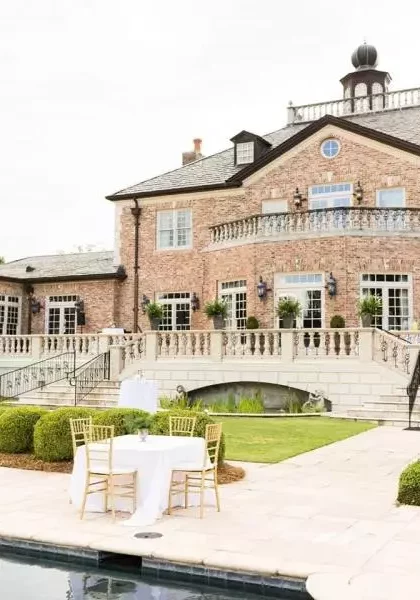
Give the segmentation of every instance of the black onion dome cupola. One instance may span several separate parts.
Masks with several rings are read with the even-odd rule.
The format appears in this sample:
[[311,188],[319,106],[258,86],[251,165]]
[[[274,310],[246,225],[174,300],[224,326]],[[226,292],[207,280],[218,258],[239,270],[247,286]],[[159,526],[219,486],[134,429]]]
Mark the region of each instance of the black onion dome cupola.
[[375,46],[369,45],[365,42],[365,43],[361,45],[352,53],[351,60],[353,65],[357,70],[368,69],[375,69],[377,65],[378,61],[378,54]]

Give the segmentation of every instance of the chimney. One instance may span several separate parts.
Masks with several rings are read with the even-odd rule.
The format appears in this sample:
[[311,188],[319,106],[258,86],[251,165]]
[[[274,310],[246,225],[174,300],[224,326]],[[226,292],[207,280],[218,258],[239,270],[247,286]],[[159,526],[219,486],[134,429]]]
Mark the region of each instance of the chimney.
[[194,146],[194,150],[193,151],[185,152],[182,153],[182,164],[183,166],[187,164],[191,163],[203,157],[201,153],[201,148],[202,140],[199,138],[195,138],[193,141]]

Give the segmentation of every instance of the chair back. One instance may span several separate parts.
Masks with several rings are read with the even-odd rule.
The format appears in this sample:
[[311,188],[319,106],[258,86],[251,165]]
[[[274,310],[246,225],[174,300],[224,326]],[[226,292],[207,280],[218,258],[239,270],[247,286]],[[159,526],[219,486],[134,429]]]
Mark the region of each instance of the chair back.
[[114,431],[114,426],[105,426],[93,425],[87,430],[85,430],[85,438],[87,461],[87,471],[93,471],[99,467],[106,469],[110,472],[112,471],[112,458]]
[[217,424],[210,424],[206,425],[205,436],[205,445],[204,466],[205,469],[208,464],[208,457],[214,468],[217,469],[220,445],[221,441],[222,433],[222,422]]
[[86,429],[88,429],[92,426],[93,422],[92,416],[88,418],[79,418],[77,419],[69,418],[72,441],[73,449],[73,456],[76,456],[77,447],[81,445],[85,444],[85,439],[84,434]]
[[178,417],[170,416],[169,421],[169,428],[170,436],[188,436],[192,437],[194,434],[197,418],[195,417]]

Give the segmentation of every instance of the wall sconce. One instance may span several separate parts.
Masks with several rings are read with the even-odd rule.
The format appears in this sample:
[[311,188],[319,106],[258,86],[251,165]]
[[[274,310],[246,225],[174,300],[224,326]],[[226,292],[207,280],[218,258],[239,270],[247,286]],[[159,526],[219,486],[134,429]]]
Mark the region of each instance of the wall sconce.
[[327,279],[326,284],[326,288],[330,297],[331,298],[335,296],[336,296],[337,290],[337,283],[332,273],[330,273]]
[[31,310],[32,314],[36,314],[40,312],[41,308],[41,302],[35,298],[36,297],[31,296],[30,301]]
[[302,204],[303,199],[304,199],[302,194],[299,192],[299,188],[297,187],[293,195],[293,198],[294,204],[296,208],[300,208]]
[[199,309],[199,299],[196,293],[194,291],[191,295],[191,302],[190,300],[191,307],[194,312]]
[[83,327],[86,323],[86,319],[85,312],[84,302],[82,299],[78,298],[79,299],[75,302],[76,314],[76,324]]
[[141,305],[143,314],[146,312],[146,308],[150,303],[150,299],[144,294],[143,293]]
[[363,189],[361,186],[360,181],[358,181],[353,194],[354,197],[357,201],[360,204],[363,199]]
[[257,294],[260,299],[260,300],[264,300],[267,296],[267,292],[272,290],[268,290],[267,283],[264,281],[260,275],[259,283],[257,285]]

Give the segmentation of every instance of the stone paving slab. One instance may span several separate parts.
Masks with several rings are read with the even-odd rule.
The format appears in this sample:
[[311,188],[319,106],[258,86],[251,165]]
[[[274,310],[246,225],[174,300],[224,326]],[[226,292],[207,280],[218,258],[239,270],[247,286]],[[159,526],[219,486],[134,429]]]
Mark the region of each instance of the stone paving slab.
[[[207,509],[203,520],[199,520],[198,509],[179,510],[150,527],[129,528],[122,525],[122,518],[114,525],[109,515],[88,513],[82,521],[68,499],[69,475],[35,472],[0,468],[0,535],[70,546],[81,546],[94,549],[215,567],[305,578],[314,573],[336,574],[347,578],[369,572],[386,572],[400,576],[412,575],[420,571],[420,507],[395,507],[398,477],[405,465],[418,457],[420,450],[420,434],[387,427],[381,427],[274,465],[244,464],[247,474],[244,481],[221,487],[222,513],[217,513],[212,506]],[[140,531],[158,531],[164,535],[158,539],[134,539],[133,534]]]

